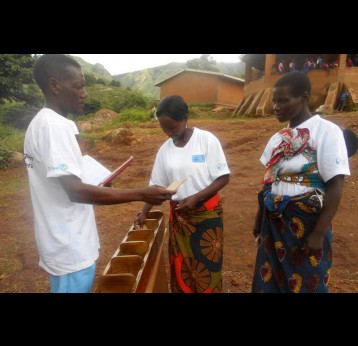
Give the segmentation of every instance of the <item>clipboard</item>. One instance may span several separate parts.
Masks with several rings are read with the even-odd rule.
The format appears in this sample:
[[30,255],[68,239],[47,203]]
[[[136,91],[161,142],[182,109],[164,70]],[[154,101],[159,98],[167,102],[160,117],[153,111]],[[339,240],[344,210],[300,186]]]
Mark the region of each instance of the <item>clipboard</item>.
[[133,160],[133,156],[132,156],[120,166],[116,169],[107,177],[101,182],[97,185],[100,186],[105,186],[108,184],[116,177],[126,168],[131,164]]

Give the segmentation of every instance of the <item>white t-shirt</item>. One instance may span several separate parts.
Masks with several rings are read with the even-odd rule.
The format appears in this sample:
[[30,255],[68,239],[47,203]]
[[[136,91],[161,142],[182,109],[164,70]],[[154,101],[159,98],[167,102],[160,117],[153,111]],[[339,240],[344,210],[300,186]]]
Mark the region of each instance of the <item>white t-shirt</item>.
[[[318,171],[325,183],[336,175],[350,175],[347,151],[342,130],[335,124],[322,118],[317,114],[295,128],[306,128],[310,131],[310,138],[308,143],[317,153],[317,159]],[[272,193],[292,196],[307,193],[315,188],[303,186],[285,182],[281,180],[272,184]],[[277,164],[280,169],[280,174],[287,173],[297,173],[301,171],[303,165],[308,163],[307,158],[300,153],[300,154],[289,160],[282,160]],[[277,132],[269,141],[260,159],[261,163],[265,165],[269,162],[273,149],[281,143],[282,139]]]
[[66,175],[74,175],[82,179],[81,165],[82,155],[75,136],[78,131],[74,123],[50,109],[44,107],[33,119],[26,132],[24,145],[25,161],[27,166],[31,196],[34,214],[35,236],[40,256],[40,265],[49,273],[55,275],[63,275],[84,269],[92,265],[98,257],[99,242],[93,207],[92,205],[71,202],[65,191],[57,178]]
[[223,175],[230,174],[226,159],[219,140],[210,132],[193,127],[193,133],[187,144],[182,148],[175,146],[171,137],[162,145],[157,153],[150,180],[150,185],[155,185],[167,186],[174,181],[186,178],[186,180],[178,189],[177,193],[173,195],[172,200],[179,201],[202,190],[211,184],[214,180]]

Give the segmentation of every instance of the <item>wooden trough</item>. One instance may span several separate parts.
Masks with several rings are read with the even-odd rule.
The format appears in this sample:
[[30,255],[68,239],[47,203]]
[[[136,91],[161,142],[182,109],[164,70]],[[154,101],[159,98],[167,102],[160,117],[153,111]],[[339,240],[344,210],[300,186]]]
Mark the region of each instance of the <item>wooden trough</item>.
[[155,210],[147,213],[147,218],[142,229],[137,229],[132,225],[127,234],[109,262],[99,280],[98,286],[94,290],[95,293],[163,293],[168,292],[168,284],[163,251],[165,238],[167,231],[164,220],[163,212]]

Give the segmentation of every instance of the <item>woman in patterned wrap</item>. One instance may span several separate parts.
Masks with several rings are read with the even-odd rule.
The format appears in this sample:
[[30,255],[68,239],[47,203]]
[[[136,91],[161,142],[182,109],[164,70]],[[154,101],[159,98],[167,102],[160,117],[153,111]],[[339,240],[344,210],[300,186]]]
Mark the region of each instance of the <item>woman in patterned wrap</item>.
[[[160,148],[156,156],[150,180],[150,185],[157,184],[165,187],[177,180],[186,179],[184,183],[178,188],[170,203],[169,236],[170,286],[172,292],[193,293],[213,293],[222,291],[223,232],[223,215],[222,202],[218,193],[229,181],[229,170],[224,153],[219,141],[212,133],[196,128],[187,127],[189,109],[187,105],[181,97],[176,95],[164,98],[157,107],[157,116],[163,130],[169,138]],[[146,203],[133,223],[142,225],[152,205]]]
[[338,208],[343,190],[344,176],[350,174],[347,151],[342,131],[338,126],[316,115],[310,113],[308,103],[311,85],[307,75],[300,72],[291,72],[277,81],[273,89],[273,111],[279,122],[289,122],[286,127],[271,137],[260,159],[266,168],[263,180],[264,186],[258,197],[259,203],[253,233],[257,241],[257,255],[253,281],[252,292],[328,292],[329,275],[332,262],[332,221]]

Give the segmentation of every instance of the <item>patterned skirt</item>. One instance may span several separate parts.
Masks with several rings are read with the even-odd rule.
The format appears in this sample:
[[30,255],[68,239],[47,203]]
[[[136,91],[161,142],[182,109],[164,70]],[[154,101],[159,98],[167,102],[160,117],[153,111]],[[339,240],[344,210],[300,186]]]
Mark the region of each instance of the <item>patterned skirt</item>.
[[192,293],[220,293],[222,289],[223,236],[223,213],[222,204],[218,194],[216,194],[208,200],[200,203],[195,208],[188,211],[175,211],[178,202],[170,202],[169,241],[170,281],[171,292]]
[[[269,211],[267,207],[267,199],[264,203],[263,193],[259,193],[259,204],[263,211],[263,218],[261,226],[261,232],[257,240],[257,255],[252,288],[252,292],[312,293],[327,293],[330,270],[332,263],[332,227],[328,228],[325,234],[323,249],[316,252],[314,256],[305,256],[301,250],[307,237],[312,231],[317,221],[319,214],[315,213],[313,208],[308,205],[308,200],[313,193],[290,197],[286,196],[282,202],[284,206],[278,204],[274,207],[279,207],[274,211]],[[279,195],[270,194],[265,195],[275,203],[280,200]]]

